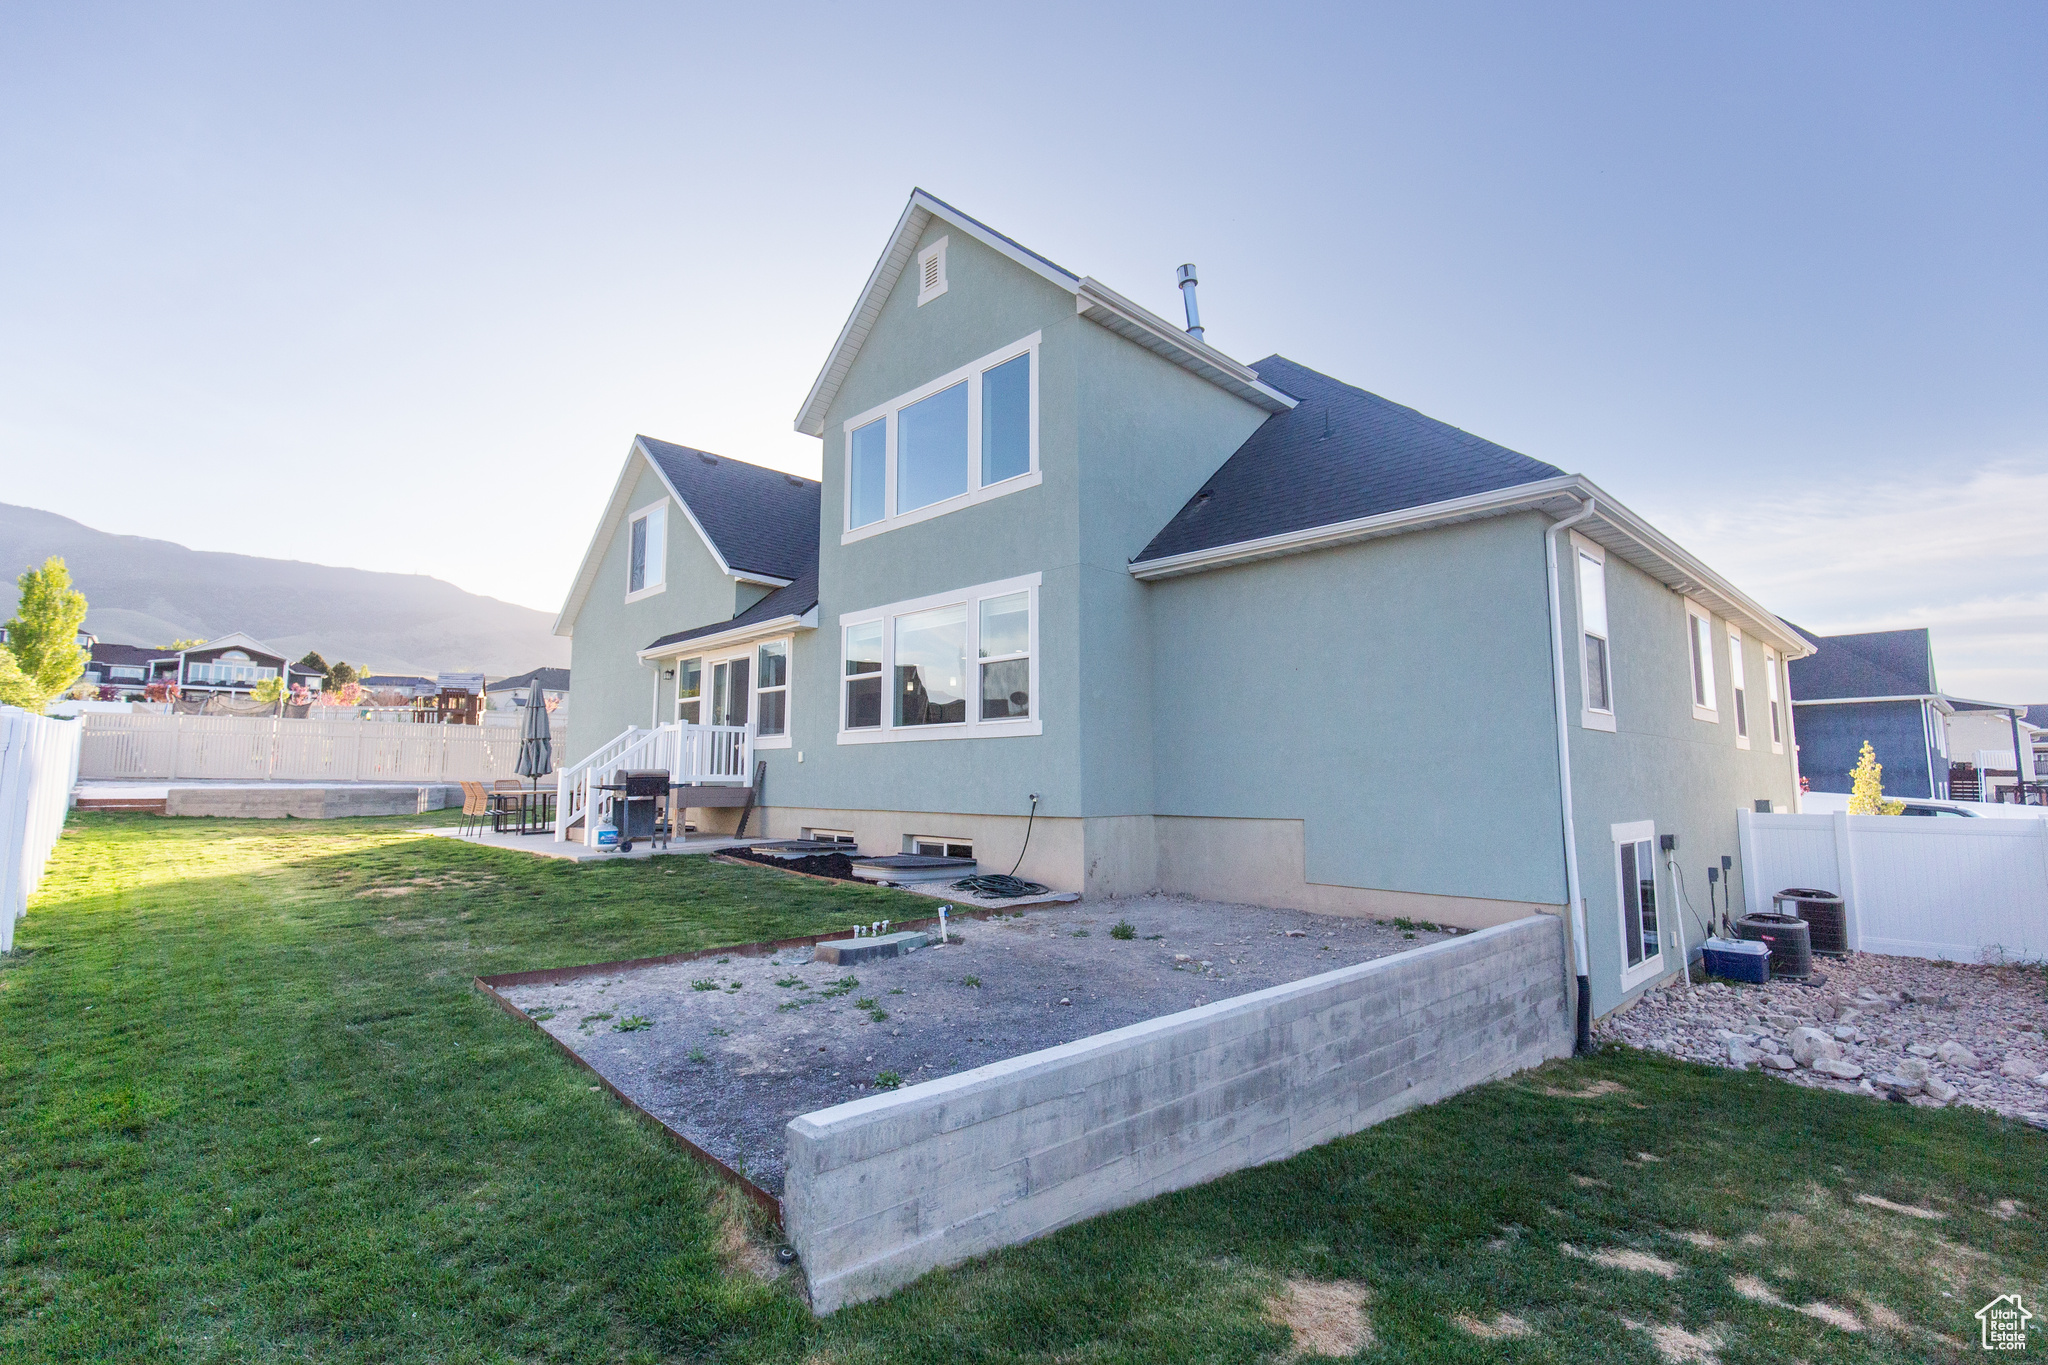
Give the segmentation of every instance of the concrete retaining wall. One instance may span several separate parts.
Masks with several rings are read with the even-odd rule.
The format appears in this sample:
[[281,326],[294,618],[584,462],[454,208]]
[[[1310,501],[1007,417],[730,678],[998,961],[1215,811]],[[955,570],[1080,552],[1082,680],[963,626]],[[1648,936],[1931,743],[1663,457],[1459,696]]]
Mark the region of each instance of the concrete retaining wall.
[[416,814],[461,805],[461,787],[432,783],[428,785],[238,786],[171,786],[166,794],[165,814],[169,816],[211,816],[229,818],[282,818],[319,819]]
[[1159,1194],[1294,1154],[1470,1087],[1570,1053],[1562,920],[1539,914],[1466,936],[1147,1022],[899,1091],[803,1115],[788,1124],[784,1202],[785,1232],[803,1260],[817,1313],[885,1294],[924,1273]]

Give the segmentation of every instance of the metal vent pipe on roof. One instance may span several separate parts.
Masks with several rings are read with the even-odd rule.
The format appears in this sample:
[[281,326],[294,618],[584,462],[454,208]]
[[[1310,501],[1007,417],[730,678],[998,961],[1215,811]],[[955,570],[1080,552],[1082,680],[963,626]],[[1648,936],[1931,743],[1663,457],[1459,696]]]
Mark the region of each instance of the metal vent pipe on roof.
[[1204,330],[1200,321],[1196,298],[1197,276],[1196,267],[1192,262],[1180,266],[1177,271],[1177,283],[1183,295],[1187,321],[1186,331],[1198,341],[1204,340]]

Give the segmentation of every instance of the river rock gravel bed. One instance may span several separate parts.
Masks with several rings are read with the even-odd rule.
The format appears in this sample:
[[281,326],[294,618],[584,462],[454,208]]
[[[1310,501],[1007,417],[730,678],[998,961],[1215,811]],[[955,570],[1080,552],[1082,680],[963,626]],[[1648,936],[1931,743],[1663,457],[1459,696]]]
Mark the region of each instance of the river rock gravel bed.
[[813,961],[809,947],[762,956],[712,957],[559,983],[505,987],[501,993],[649,1113],[772,1193],[781,1190],[785,1127],[790,1118],[899,1085],[908,1085],[1445,939],[1435,926],[1310,914],[1163,896],[1083,902],[955,923],[954,942],[846,968]]
[[1595,1037],[1714,1065],[1767,1070],[1795,1083],[1926,1105],[1969,1104],[2048,1128],[2048,976],[2040,967],[1965,964],[1862,953],[1839,959],[1817,959],[1814,986],[1781,979],[1759,986],[1718,981],[1660,986],[1595,1026]]

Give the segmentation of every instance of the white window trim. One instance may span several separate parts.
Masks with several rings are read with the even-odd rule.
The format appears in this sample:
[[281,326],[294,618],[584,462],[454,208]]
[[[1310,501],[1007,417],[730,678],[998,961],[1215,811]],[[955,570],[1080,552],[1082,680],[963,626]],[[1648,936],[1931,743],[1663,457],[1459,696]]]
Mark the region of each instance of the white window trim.
[[658,509],[663,510],[663,534],[659,562],[650,552],[648,568],[650,574],[659,571],[660,581],[650,582],[638,590],[628,590],[624,597],[624,602],[631,603],[665,592],[666,584],[666,564],[670,517],[666,510],[670,500],[665,496],[628,514],[625,520],[627,573],[628,585],[631,580],[631,532],[634,523]]
[[[919,307],[947,292],[947,249],[950,238],[942,236],[918,252],[917,259],[917,272],[918,292],[916,302]],[[936,259],[936,280],[928,288],[925,282],[928,264]]]
[[[1040,735],[1043,729],[1040,678],[1039,593],[1043,574],[1035,573],[840,615],[839,622],[837,714],[839,745]],[[968,702],[966,722],[899,727],[893,723],[894,632],[889,623],[898,616],[952,604],[967,606],[966,660],[971,680],[964,683]],[[980,719],[979,601],[1028,592],[1031,714],[1025,718]],[[881,726],[849,730],[846,725],[844,661],[845,637],[848,627],[878,622],[882,623]]]
[[[1657,876],[1658,847],[1654,820],[1611,825],[1612,863],[1617,894],[1616,919],[1621,968],[1620,985],[1624,993],[1663,974],[1665,970],[1665,916],[1668,911],[1662,880]],[[1652,879],[1657,884],[1658,952],[1631,969],[1628,965],[1628,932],[1625,911],[1625,890],[1622,883],[1620,852],[1623,844],[1647,841],[1652,845],[1653,858]]]
[[[842,546],[1041,484],[1042,480],[1039,458],[1040,359],[1041,332],[1033,334],[842,422]],[[968,382],[968,487],[964,492],[906,513],[896,513],[898,416],[902,409],[964,381],[977,381],[982,373],[1026,353],[1032,357],[1030,365],[1029,437],[1030,463],[1028,471],[988,485],[981,484],[981,383]],[[851,526],[852,456],[853,432],[877,420],[886,420],[884,510],[882,518],[857,528]]]
[[1607,645],[1607,688],[1609,705],[1605,708],[1595,708],[1585,703],[1591,694],[1589,662],[1585,645],[1586,617],[1583,586],[1579,572],[1579,555],[1588,556],[1601,566],[1603,574],[1603,593],[1605,589],[1605,552],[1603,547],[1573,532],[1570,537],[1573,548],[1573,583],[1578,615],[1578,640],[1581,669],[1581,727],[1612,733],[1617,732],[1617,722],[1613,707],[1613,679],[1614,673],[1611,626],[1611,599],[1603,604],[1609,616],[1609,631],[1603,638]]
[[1768,717],[1772,726],[1771,752],[1775,755],[1781,755],[1785,752],[1783,739],[1786,721],[1783,702],[1784,682],[1779,673],[1780,662],[1776,651],[1768,646],[1764,646],[1764,655],[1767,689]]
[[[780,636],[755,642],[749,647],[748,656],[754,661],[750,670],[749,731],[755,750],[792,748],[794,722],[795,654],[793,636]],[[759,651],[763,646],[779,643],[785,644],[785,682],[780,689],[784,695],[784,729],[780,735],[763,736],[759,733],[760,695],[759,679],[760,675]]]
[[[1684,601],[1686,616],[1687,647],[1685,677],[1687,695],[1694,720],[1719,724],[1718,700],[1712,647],[1714,635],[1712,615],[1708,610],[1687,597]],[[1696,646],[1706,651],[1700,669],[1701,686],[1704,690],[1706,702],[1703,706],[1697,699],[1692,668],[1693,650]],[[1695,620],[1705,623],[1704,631],[1695,624]]]
[[1728,626],[1731,678],[1731,715],[1736,733],[1736,748],[1748,751],[1752,746],[1751,738],[1747,731],[1753,723],[1748,715],[1746,677],[1746,653],[1742,630],[1732,622]]

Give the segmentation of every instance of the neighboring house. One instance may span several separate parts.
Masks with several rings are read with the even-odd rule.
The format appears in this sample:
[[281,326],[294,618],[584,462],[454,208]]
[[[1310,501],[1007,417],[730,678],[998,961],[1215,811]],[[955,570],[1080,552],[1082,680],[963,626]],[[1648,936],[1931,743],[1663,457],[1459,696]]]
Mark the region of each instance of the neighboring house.
[[488,703],[493,710],[522,708],[529,704],[537,692],[543,700],[559,709],[568,699],[570,687],[570,670],[566,668],[538,668],[525,674],[507,677],[491,681],[488,686]]
[[433,697],[437,690],[434,679],[417,675],[378,675],[361,676],[358,681],[368,699],[379,707],[410,707],[416,697]]
[[163,653],[159,648],[102,642],[94,642],[81,680],[99,687],[113,687],[119,694],[118,699],[125,701],[141,699],[143,690],[151,679],[153,662]]
[[1799,739],[1801,773],[1812,791],[1849,793],[1863,743],[1868,742],[1883,769],[1882,784],[1887,797],[1979,800],[1978,750],[1996,749],[2008,771],[2013,762],[2012,717],[2026,708],[1950,696],[1938,684],[1930,633],[1924,628],[1824,636],[1802,631],[1815,652],[1791,664],[1790,679]]
[[165,680],[175,682],[186,699],[214,696],[245,699],[259,681],[284,675],[290,683],[318,692],[323,676],[317,671],[291,662],[280,652],[242,632],[236,632],[178,652],[152,651],[150,681]]
[[[1945,720],[1951,765],[1951,787],[1972,782],[1978,788],[1973,800],[2009,800],[2015,782],[2036,783],[2043,770],[2036,765],[2037,744],[2041,739],[2041,730],[2026,719],[2029,707],[1950,699],[1952,710]],[[1958,771],[1967,765],[1969,773]]]
[[1249,365],[920,192],[915,193],[798,416],[798,430],[825,439],[823,484],[645,437],[635,439],[556,626],[574,641],[579,715],[573,755],[618,754],[626,727],[727,725],[765,766],[765,828],[775,835],[850,835],[867,852],[966,847],[983,865],[1097,896],[1162,890],[1272,905],[1480,926],[1583,901],[1594,1009],[1602,1013],[1679,965],[1680,904],[1694,952],[1707,914],[1707,869],[1739,857],[1736,810],[1793,804],[1798,780],[1783,664],[1811,648],[1783,622],[1589,482],[1276,356]]

